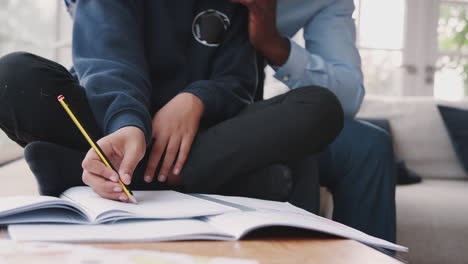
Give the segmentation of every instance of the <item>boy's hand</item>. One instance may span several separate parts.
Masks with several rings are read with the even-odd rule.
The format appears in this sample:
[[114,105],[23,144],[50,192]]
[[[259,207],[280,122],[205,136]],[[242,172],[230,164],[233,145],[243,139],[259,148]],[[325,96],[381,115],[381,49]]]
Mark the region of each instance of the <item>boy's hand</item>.
[[290,54],[290,44],[289,40],[281,35],[277,28],[276,23],[277,0],[230,0],[233,2],[239,3],[245,6],[249,9],[249,26],[250,40],[253,46],[265,56],[272,65],[281,66],[287,62]]
[[97,194],[105,198],[113,200],[119,200],[123,202],[128,202],[128,198],[118,182],[119,176],[124,184],[130,184],[133,173],[137,165],[145,155],[146,145],[144,134],[142,130],[136,127],[129,126],[122,128],[98,141],[97,143],[114,167],[119,172],[118,174],[113,170],[105,165],[101,160],[97,153],[91,148],[88,152],[82,164],[83,170],[83,174],[82,179],[85,184],[90,186]]
[[170,185],[181,184],[182,180],[179,176],[189,153],[194,139],[198,131],[199,123],[203,113],[204,107],[202,101],[196,96],[190,93],[180,93],[157,112],[153,119],[152,131],[155,142],[152,149],[145,174],[145,182],[152,182],[156,169],[161,161],[162,157],[164,153],[164,160],[160,169],[158,179],[161,182],[168,180]]

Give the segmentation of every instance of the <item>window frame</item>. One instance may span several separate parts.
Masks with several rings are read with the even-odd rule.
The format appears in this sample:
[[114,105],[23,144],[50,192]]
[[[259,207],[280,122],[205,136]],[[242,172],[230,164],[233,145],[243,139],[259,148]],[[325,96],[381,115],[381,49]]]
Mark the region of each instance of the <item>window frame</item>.
[[[438,42],[438,27],[440,7],[442,3],[453,3],[457,4],[468,5],[468,0],[406,0],[406,10],[404,26],[405,29],[403,49],[372,48],[361,46],[359,40],[360,36],[361,20],[360,15],[362,7],[361,0],[354,0],[357,5],[355,16],[356,21],[357,43],[358,49],[364,51],[372,50],[385,51],[401,51],[403,58],[401,67],[403,71],[403,77],[401,91],[401,96],[434,96],[435,86],[435,75],[438,70],[436,66],[437,60],[442,56],[459,56],[468,57],[468,55],[461,52],[443,52],[439,51]],[[468,97],[467,93],[464,97]]]

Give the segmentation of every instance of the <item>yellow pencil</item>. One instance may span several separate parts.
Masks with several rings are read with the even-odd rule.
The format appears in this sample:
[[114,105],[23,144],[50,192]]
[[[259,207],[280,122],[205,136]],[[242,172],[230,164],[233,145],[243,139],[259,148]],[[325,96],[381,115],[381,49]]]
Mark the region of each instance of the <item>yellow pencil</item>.
[[[112,169],[117,172],[110,162],[108,160],[104,153],[100,148],[92,139],[75,116],[71,110],[65,102],[65,96],[61,95],[57,97],[57,98],[60,103],[65,110],[78,128],[91,146],[96,152],[104,164],[108,167]],[[130,202],[136,204],[137,204],[137,201],[132,192],[128,189],[127,188],[119,178],[118,181],[126,195],[128,196]]]

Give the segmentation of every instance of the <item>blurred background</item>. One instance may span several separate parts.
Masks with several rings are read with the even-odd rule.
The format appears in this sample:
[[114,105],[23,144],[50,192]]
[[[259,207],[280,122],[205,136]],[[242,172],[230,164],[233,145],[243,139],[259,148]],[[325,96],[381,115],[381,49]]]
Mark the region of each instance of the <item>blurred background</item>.
[[[356,8],[354,15],[357,28],[357,44],[361,54],[367,95],[400,96],[432,96],[438,99],[453,100],[460,100],[468,95],[468,0],[445,1],[441,0],[354,0]],[[0,13],[0,56],[15,51],[28,51],[59,62],[67,67],[71,67],[71,20],[61,0],[1,0],[2,6]],[[270,77],[267,81],[266,97],[270,97],[286,90],[284,86]],[[12,155],[1,151],[0,160]],[[3,134],[0,138],[0,144],[6,140]],[[301,44],[301,31],[296,38]]]
[[[356,8],[354,15],[357,31],[357,44],[361,55],[367,95],[398,96],[432,96],[436,99],[453,100],[460,100],[468,95],[468,0],[457,0],[453,1],[435,0],[354,0]],[[276,84],[277,89],[286,89],[270,78],[269,81]],[[299,32],[296,40],[301,43],[302,32]],[[277,92],[269,90],[267,95],[273,95]]]
[[[421,95],[430,95],[440,99],[459,100],[468,94],[468,0],[447,1],[439,0],[354,0],[356,7],[354,16],[357,28],[357,43],[361,54],[367,94],[404,96]],[[68,67],[71,66],[70,41],[71,22],[61,0],[1,0],[0,21],[0,56],[13,51],[23,50],[35,53],[57,61]]]

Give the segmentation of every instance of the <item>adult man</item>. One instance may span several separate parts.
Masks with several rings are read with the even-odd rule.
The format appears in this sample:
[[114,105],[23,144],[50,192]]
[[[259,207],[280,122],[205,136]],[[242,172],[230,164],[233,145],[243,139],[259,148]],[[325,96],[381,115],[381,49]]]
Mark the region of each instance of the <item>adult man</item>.
[[[394,198],[395,180],[395,171],[391,141],[385,132],[367,123],[352,120],[358,111],[364,95],[363,80],[359,54],[355,45],[355,26],[352,17],[354,5],[352,0],[278,0],[232,0],[248,6],[250,13],[250,38],[253,45],[266,57],[268,62],[276,71],[275,77],[292,89],[310,85],[316,85],[328,88],[337,96],[343,107],[346,119],[344,129],[340,135],[319,158],[320,184],[329,188],[334,197],[334,206],[333,219],[361,230],[372,235],[391,241],[395,241],[395,202]],[[303,48],[287,37],[291,37],[303,27],[306,48]]]

